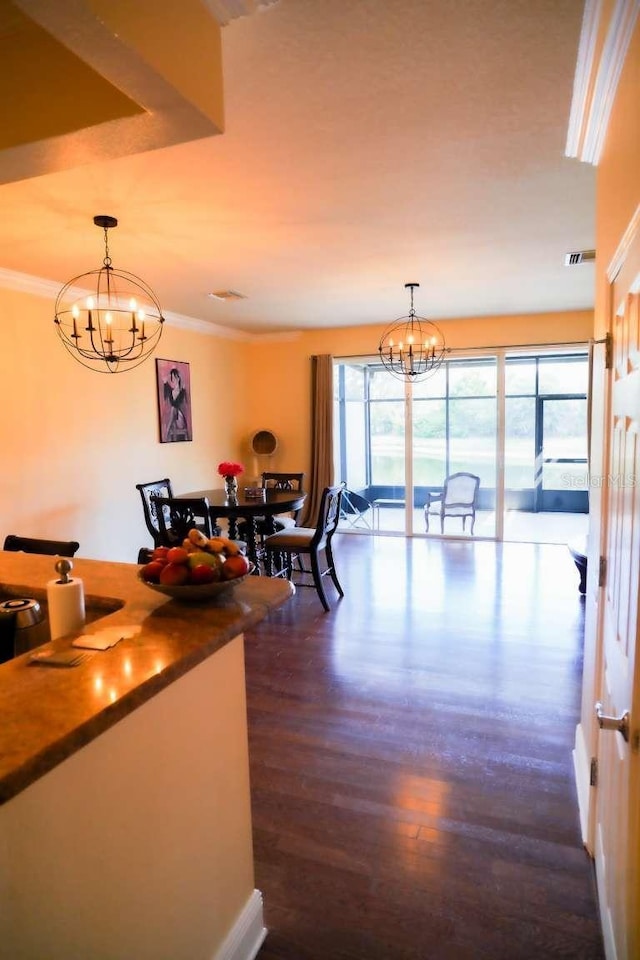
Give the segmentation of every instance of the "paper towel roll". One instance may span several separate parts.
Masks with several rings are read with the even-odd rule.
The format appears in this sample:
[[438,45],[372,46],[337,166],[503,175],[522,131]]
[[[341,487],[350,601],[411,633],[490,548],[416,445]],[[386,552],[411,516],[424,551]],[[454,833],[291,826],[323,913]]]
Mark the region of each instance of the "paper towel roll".
[[52,580],[47,583],[47,590],[48,612],[50,631],[52,640],[81,629],[85,622],[85,608],[83,583],[81,579],[73,578],[67,582]]

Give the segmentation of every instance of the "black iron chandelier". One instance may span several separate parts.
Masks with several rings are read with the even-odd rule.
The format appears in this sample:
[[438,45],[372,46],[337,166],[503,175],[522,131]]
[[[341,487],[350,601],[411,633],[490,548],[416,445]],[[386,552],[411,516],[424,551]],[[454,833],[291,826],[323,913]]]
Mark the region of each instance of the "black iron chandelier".
[[421,381],[439,368],[444,358],[446,351],[443,334],[434,322],[416,315],[414,307],[414,289],[419,287],[419,283],[406,283],[405,288],[410,290],[410,310],[408,315],[399,318],[387,327],[380,341],[378,351],[383,365],[392,375],[401,380],[415,382]]
[[117,218],[100,215],[93,218],[93,222],[104,230],[105,255],[102,267],[77,276],[64,285],[56,299],[54,320],[57,331],[65,347],[74,358],[84,366],[97,372],[116,373],[135,368],[151,355],[160,340],[164,321],[159,301],[151,288],[136,275],[113,267],[108,248],[108,230],[117,226]]

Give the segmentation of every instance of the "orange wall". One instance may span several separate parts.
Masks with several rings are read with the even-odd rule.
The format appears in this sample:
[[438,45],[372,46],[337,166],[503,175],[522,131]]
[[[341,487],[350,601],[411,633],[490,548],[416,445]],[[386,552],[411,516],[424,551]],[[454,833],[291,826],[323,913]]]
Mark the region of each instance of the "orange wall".
[[217,462],[240,455],[236,443],[235,408],[244,395],[238,386],[242,379],[238,342],[166,326],[156,356],[190,363],[194,442],[159,444],[154,359],[129,372],[108,376],[85,369],[70,357],[59,342],[54,329],[52,300],[0,289],[0,374],[3,385],[4,413],[0,421],[0,445],[3,467],[0,477],[0,546],[6,533],[77,540],[85,557],[136,562],[138,547],[149,543],[135,483],[170,476],[177,492],[216,485]]
[[[189,443],[159,443],[155,367],[153,359],[129,372],[108,376],[84,369],[66,353],[55,334],[50,298],[0,289],[1,344],[0,371],[4,388],[5,414],[0,421],[3,468],[0,478],[0,542],[7,533],[78,540],[85,557],[135,562],[139,546],[150,544],[135,483],[170,476],[177,493],[219,485],[216,468],[221,459],[238,458],[246,464],[245,482],[265,468],[310,470],[310,356],[324,352],[337,356],[372,353],[385,326],[309,331],[291,336],[243,342],[166,325],[156,356],[190,363],[194,440]],[[591,336],[592,314],[586,311],[569,314],[456,320],[440,324],[450,347],[586,340]],[[258,463],[249,455],[248,440],[257,429],[271,429],[279,438],[279,448],[270,464]]]
[[[606,276],[607,269],[640,203],[640,22],[638,20],[621,74],[597,172],[596,185],[596,304],[594,324],[595,337],[600,340],[604,335],[609,321],[608,310],[609,283]],[[585,612],[585,631],[581,717],[576,743],[578,757],[582,756],[582,767],[588,771],[589,758],[598,753],[598,733],[593,714],[593,704],[600,696],[600,680],[598,673],[601,653],[597,646],[599,611],[599,597],[596,580],[597,565],[590,562],[607,551],[601,540],[605,527],[606,491],[597,485],[590,489],[589,568],[590,574]],[[593,416],[591,441],[591,472],[595,475],[607,475],[607,449],[609,426],[604,417]],[[593,400],[594,410],[603,409],[608,386],[608,378],[604,368],[604,356],[601,348],[594,365]],[[584,795],[582,816],[586,821],[589,816],[589,805],[594,802],[587,786]],[[603,21],[602,32],[609,27],[608,18]]]
[[640,22],[635,29],[622,72],[607,132],[605,145],[598,168],[596,186],[597,276],[596,305],[596,328],[598,337],[604,333],[606,321],[605,307],[608,287],[605,272],[618,245],[640,202]]
[[[279,437],[279,447],[267,468],[287,470],[310,470],[310,356],[329,352],[333,357],[375,354],[385,324],[374,326],[329,330],[313,330],[282,338],[265,339],[251,345],[246,366],[249,377],[251,402],[244,407],[244,419],[238,419],[239,434],[243,439],[248,469],[255,469],[255,463],[246,451],[250,437],[259,429],[270,429]],[[438,322],[448,346],[454,348],[541,343],[587,341],[593,334],[593,315],[590,310],[567,313],[491,318],[473,318]]]

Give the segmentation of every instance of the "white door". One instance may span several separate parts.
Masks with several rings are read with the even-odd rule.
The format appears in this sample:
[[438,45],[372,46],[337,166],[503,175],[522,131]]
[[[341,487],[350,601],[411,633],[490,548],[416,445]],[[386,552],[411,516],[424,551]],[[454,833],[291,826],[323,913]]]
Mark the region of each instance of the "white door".
[[[640,720],[640,664],[638,620],[640,573],[640,215],[634,218],[635,230],[628,231],[610,281],[613,345],[613,366],[611,377],[610,449],[605,513],[607,570],[602,599],[601,633],[602,647],[601,715],[606,717],[599,732],[595,862],[605,947],[608,960],[638,960],[640,956],[640,781],[638,744]],[[629,714],[627,738],[616,729],[616,721]]]

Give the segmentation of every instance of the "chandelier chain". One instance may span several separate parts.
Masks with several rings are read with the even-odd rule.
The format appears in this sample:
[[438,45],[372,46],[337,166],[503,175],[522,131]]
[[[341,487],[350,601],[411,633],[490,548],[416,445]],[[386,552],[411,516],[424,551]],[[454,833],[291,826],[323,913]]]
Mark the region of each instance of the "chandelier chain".
[[104,266],[108,268],[112,266],[112,261],[109,253],[108,240],[108,231],[109,227],[105,225],[103,228],[104,234],[104,240],[105,254],[103,262]]

